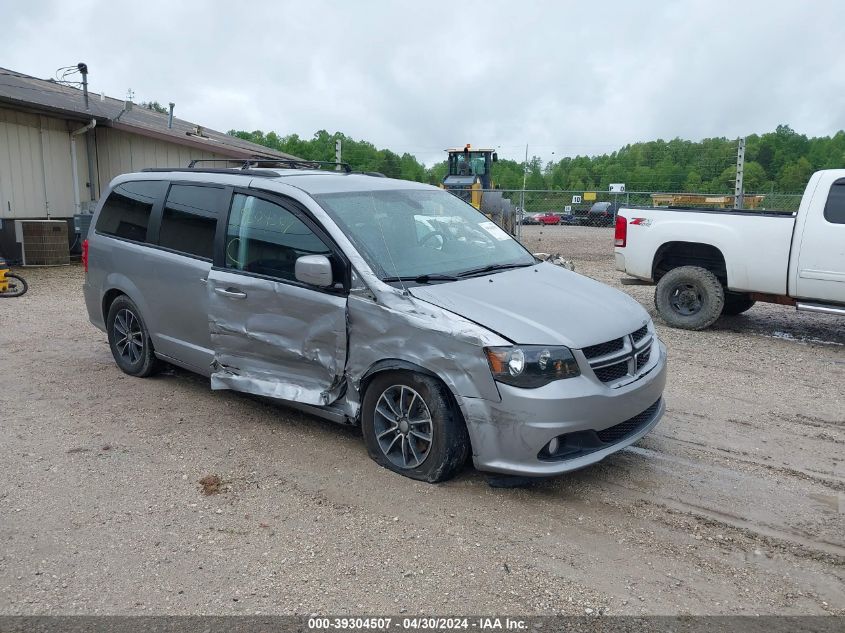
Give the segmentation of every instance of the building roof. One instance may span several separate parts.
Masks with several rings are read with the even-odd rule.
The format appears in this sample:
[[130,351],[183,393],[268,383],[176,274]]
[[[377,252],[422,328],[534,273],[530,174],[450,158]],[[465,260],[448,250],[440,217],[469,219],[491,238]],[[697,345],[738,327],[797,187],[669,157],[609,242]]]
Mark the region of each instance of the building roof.
[[124,101],[89,92],[89,109],[86,110],[82,90],[50,80],[44,80],[0,67],[0,104],[31,112],[36,112],[82,122],[97,119],[97,126],[101,125],[234,158],[292,158],[296,157],[174,117],[172,128],[168,128],[168,114],[164,114],[133,104],[131,110],[126,110]]

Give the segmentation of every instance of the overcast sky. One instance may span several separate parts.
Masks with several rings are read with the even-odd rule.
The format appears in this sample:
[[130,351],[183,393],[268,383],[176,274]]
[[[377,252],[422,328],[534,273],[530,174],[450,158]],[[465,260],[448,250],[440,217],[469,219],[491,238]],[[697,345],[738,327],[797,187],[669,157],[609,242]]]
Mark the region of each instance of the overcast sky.
[[89,65],[91,90],[123,99],[129,87],[140,100],[175,101],[177,116],[220,130],[253,129],[310,137],[316,130],[340,131],[398,152],[411,152],[429,164],[443,158],[442,149],[468,143],[500,147],[500,156],[521,159],[525,149],[546,159],[568,155],[605,153],[639,140],[745,135],[773,130],[781,122],[809,135],[827,135],[845,127],[845,1],[732,0],[547,2],[439,1],[320,0],[215,2],[58,0],[53,2],[0,0],[0,66],[45,78],[53,77],[57,68],[83,61]]

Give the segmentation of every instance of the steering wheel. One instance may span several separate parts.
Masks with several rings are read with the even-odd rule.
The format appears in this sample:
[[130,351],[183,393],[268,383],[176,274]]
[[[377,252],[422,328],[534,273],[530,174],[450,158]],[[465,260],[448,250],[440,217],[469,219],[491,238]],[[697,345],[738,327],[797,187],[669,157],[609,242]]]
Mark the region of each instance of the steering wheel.
[[437,248],[438,250],[442,249],[444,244],[445,244],[446,238],[445,234],[439,230],[433,230],[428,233],[419,240],[419,245],[422,246],[430,239],[435,236],[441,236],[441,243]]

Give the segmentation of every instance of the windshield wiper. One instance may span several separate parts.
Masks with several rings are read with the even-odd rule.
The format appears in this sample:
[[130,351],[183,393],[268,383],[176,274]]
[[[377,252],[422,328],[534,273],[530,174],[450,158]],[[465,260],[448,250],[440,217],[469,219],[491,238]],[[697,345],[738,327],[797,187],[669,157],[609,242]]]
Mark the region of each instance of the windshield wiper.
[[434,281],[458,281],[457,277],[451,275],[439,274],[421,274],[423,275],[409,276],[396,276],[383,278],[382,281],[387,282],[407,282],[409,281],[421,284],[425,284]]
[[458,274],[459,277],[463,277],[475,275],[502,270],[526,267],[535,265],[535,263],[511,263],[507,264],[494,264],[474,269],[471,269]]

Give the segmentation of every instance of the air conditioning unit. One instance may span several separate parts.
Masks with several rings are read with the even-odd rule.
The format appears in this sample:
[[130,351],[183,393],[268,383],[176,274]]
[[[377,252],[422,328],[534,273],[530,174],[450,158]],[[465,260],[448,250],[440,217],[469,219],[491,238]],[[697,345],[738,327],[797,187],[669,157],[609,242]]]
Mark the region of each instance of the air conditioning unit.
[[15,220],[15,229],[16,241],[21,244],[23,266],[49,266],[66,265],[70,264],[68,234],[68,222],[60,220]]

